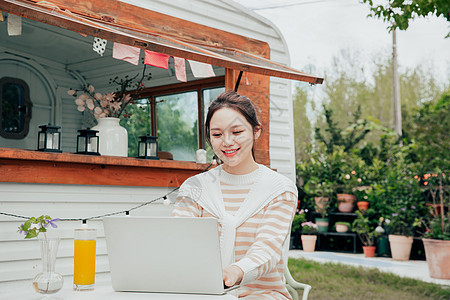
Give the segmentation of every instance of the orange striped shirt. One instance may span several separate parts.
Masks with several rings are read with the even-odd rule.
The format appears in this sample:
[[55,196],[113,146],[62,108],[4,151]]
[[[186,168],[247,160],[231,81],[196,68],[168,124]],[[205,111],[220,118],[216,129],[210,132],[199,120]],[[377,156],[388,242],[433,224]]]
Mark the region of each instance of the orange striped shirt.
[[[248,219],[236,229],[236,233],[234,253],[234,264],[238,266],[244,271],[243,286],[237,290],[238,298],[245,297],[247,299],[292,299],[285,286],[284,271],[284,262],[282,258],[282,246],[290,229],[297,202],[296,196],[289,192],[285,192],[271,201],[262,209]],[[252,173],[244,175],[232,175],[224,172],[221,176],[221,189],[226,212],[234,216],[238,211],[253,185]],[[184,197],[177,199],[173,213],[174,216],[183,217],[215,217],[206,211],[192,199]],[[246,277],[251,279],[247,284]]]

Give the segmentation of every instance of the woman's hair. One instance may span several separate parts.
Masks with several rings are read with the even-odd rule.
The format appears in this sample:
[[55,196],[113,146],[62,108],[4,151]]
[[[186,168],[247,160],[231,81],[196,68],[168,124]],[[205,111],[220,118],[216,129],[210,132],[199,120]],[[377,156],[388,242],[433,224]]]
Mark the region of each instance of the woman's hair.
[[[261,126],[257,116],[256,110],[253,104],[249,98],[245,96],[240,95],[234,91],[226,91],[221,94],[214,100],[210,103],[207,114],[205,123],[206,133],[206,138],[210,146],[212,147],[210,137],[210,125],[211,119],[215,112],[223,108],[229,108],[233,109],[242,114],[252,127],[253,135],[256,128]],[[252,147],[252,153],[254,158],[254,150]]]

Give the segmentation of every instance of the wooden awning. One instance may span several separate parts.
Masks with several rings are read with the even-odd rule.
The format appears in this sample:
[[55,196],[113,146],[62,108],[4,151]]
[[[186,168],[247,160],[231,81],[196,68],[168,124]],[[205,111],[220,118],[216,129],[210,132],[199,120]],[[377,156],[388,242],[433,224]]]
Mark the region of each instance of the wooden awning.
[[184,41],[159,33],[153,33],[106,21],[102,21],[61,9],[45,0],[38,4],[29,1],[13,0],[0,0],[0,10],[44,23],[84,34],[149,50],[217,66],[269,76],[272,76],[318,84],[323,83],[323,78],[313,76],[285,66],[259,56],[235,49],[198,44]]

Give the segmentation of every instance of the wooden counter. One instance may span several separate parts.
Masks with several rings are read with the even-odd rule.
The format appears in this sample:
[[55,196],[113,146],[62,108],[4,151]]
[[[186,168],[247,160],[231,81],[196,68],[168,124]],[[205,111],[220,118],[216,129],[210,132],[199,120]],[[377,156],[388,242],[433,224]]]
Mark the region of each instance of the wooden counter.
[[70,153],[50,153],[28,150],[5,148],[0,148],[0,182],[31,183],[64,184],[101,185],[140,186],[167,187],[178,187],[189,177],[199,173],[207,168],[210,164],[198,164],[194,162],[165,160],[149,160],[127,157],[82,155]]

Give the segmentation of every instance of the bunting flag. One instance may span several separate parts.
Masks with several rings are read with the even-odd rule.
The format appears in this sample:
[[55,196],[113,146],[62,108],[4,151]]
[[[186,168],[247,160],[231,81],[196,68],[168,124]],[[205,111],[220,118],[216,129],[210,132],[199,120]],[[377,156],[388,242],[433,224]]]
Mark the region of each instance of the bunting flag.
[[169,57],[168,55],[151,51],[147,50],[145,50],[145,55],[144,64],[153,66],[165,69],[168,69],[168,65]]
[[209,64],[199,62],[190,60],[188,60],[193,74],[195,78],[213,77],[216,75],[215,74],[211,65]]
[[22,33],[22,18],[19,16],[9,13],[8,16],[7,20],[8,30],[8,35],[11,36],[20,36]]
[[174,57],[174,62],[176,78],[180,81],[183,82],[187,82],[187,78],[185,64],[185,60],[184,58]]
[[96,37],[95,36],[93,46],[93,50],[99,54],[99,55],[103,56],[104,53],[106,49],[107,40]]
[[114,42],[113,47],[113,58],[125,61],[130,63],[134,65],[139,65],[140,48],[138,48],[127,45]]
[[4,21],[3,14],[2,10],[1,12],[0,10],[0,22]]

